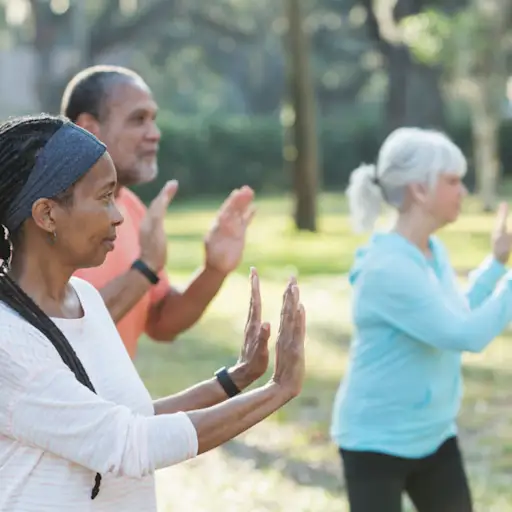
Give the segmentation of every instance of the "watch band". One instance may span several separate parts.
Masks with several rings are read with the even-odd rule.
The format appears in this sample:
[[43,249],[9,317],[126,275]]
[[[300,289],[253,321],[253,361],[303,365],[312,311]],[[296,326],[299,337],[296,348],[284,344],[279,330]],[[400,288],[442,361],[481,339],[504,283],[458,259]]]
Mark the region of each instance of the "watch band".
[[233,397],[241,393],[241,391],[236,385],[231,378],[225,366],[216,371],[215,375],[219,383],[229,397]]
[[156,285],[160,279],[142,260],[138,259],[132,263],[131,268],[136,270],[143,274],[153,285]]

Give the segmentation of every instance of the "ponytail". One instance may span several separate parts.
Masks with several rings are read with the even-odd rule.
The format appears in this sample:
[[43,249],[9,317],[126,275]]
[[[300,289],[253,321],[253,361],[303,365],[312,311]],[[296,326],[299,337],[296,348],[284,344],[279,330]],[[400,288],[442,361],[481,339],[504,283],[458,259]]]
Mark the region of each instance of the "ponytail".
[[378,182],[375,165],[371,164],[363,164],[352,172],[346,194],[348,198],[350,216],[352,225],[355,232],[359,233],[373,230],[375,223],[381,212],[384,200],[381,188]]

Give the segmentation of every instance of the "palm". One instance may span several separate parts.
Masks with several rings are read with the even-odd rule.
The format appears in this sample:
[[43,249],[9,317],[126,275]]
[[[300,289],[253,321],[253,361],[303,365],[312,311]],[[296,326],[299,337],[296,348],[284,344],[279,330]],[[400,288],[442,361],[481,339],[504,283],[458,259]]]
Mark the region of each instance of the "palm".
[[226,200],[219,212],[210,230],[205,237],[205,242],[207,265],[223,273],[228,273],[234,270],[239,264],[242,258],[245,245],[245,237],[247,228],[252,218],[254,211],[252,207],[253,193],[250,188],[245,187],[240,190],[234,191]]
[[506,203],[502,203],[497,214],[496,225],[492,235],[493,254],[495,258],[505,264],[509,258],[512,246],[512,237],[507,228],[508,212],[508,206]]

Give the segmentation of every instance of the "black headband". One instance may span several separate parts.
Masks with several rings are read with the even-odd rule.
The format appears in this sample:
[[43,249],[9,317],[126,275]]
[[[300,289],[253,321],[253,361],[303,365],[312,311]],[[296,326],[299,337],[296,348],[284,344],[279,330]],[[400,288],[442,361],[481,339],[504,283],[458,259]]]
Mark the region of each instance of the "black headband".
[[56,131],[37,156],[35,165],[27,181],[20,192],[14,199],[6,215],[4,223],[10,232],[14,231],[28,218],[32,216],[32,206],[37,199],[54,197],[66,190],[88,172],[106,151],[106,146],[89,132],[70,122],[66,122],[63,126]]

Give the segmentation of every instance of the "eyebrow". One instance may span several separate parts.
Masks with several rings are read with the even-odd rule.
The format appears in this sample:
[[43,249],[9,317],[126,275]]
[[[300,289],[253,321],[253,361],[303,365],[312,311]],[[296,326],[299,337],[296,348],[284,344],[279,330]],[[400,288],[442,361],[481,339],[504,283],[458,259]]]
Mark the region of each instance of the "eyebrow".
[[153,109],[147,108],[138,108],[129,114],[129,118],[136,117],[140,115],[147,115],[149,114],[155,117],[157,116],[158,112],[158,108]]
[[110,180],[110,181],[101,187],[100,192],[103,192],[107,190],[112,189],[116,187],[117,183],[115,180]]

